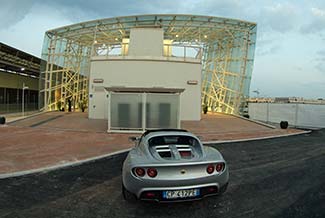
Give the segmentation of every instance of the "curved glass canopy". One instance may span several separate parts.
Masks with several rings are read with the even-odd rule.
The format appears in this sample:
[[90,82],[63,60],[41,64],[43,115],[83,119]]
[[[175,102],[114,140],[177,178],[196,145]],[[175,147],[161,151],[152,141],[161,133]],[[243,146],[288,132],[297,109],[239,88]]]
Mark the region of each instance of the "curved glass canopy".
[[[202,62],[202,105],[207,105],[211,111],[239,114],[243,108],[245,101],[248,97],[254,57],[256,33],[256,23],[232,19],[208,16],[184,15],[140,15],[134,16],[118,17],[85,22],[46,31],[41,58],[48,62],[41,68],[40,91],[40,106],[46,110],[53,110],[65,108],[69,101],[75,109],[82,104],[87,104],[88,98],[88,78],[90,70],[90,60],[92,55],[125,55],[124,50],[127,46],[131,28],[143,27],[164,28],[164,40],[169,42],[170,46],[181,46],[195,48],[201,53],[199,56]],[[117,48],[121,48],[121,52],[115,53],[111,52]]]

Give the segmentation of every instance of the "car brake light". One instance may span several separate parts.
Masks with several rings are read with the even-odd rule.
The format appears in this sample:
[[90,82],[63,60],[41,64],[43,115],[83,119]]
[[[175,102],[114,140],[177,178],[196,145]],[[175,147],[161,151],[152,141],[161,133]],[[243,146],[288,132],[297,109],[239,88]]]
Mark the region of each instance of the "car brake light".
[[216,166],[216,170],[217,172],[221,172],[224,168],[224,163],[218,163]]
[[140,177],[143,177],[145,174],[145,170],[143,168],[137,167],[138,168],[134,168],[136,169],[134,170],[136,175]]
[[154,168],[149,168],[147,171],[148,176],[152,177],[152,178],[157,176],[157,170]]
[[208,174],[212,174],[214,171],[214,166],[210,164],[211,165],[208,165],[206,170]]
[[209,193],[212,193],[217,192],[217,187],[209,187],[208,190]]

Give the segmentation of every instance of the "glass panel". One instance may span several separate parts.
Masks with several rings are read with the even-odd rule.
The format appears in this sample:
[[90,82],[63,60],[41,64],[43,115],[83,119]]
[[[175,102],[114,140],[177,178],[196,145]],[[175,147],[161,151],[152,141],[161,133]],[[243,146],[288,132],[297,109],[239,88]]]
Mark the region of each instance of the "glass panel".
[[150,107],[146,107],[147,127],[148,128],[177,128],[178,120],[179,99],[179,95],[171,94],[158,94],[148,93],[147,96],[147,104]]
[[111,128],[114,129],[141,129],[142,127],[142,116],[138,115],[141,114],[142,108],[138,105],[143,103],[142,102],[142,94],[134,93],[112,93],[111,96],[111,103],[110,108],[111,112],[110,116],[111,124]]

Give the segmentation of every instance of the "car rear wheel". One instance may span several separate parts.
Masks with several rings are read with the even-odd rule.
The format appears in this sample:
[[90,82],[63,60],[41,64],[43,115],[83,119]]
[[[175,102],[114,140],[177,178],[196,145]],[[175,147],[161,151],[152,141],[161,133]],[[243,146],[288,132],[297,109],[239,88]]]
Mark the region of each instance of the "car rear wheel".
[[128,201],[129,202],[136,202],[137,199],[135,195],[127,190],[122,183],[122,193],[124,200]]

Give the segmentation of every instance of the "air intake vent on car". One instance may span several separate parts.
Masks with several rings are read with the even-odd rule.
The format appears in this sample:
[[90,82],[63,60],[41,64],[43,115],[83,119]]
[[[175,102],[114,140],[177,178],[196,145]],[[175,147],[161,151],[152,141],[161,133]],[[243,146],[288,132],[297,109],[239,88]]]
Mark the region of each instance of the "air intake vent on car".
[[172,154],[171,155],[171,150],[169,146],[170,145],[158,145],[160,146],[155,146],[156,152],[161,156],[159,157],[166,158],[171,158]]
[[176,145],[176,147],[179,153],[182,158],[192,158],[193,154],[192,153],[192,148],[188,145]]

